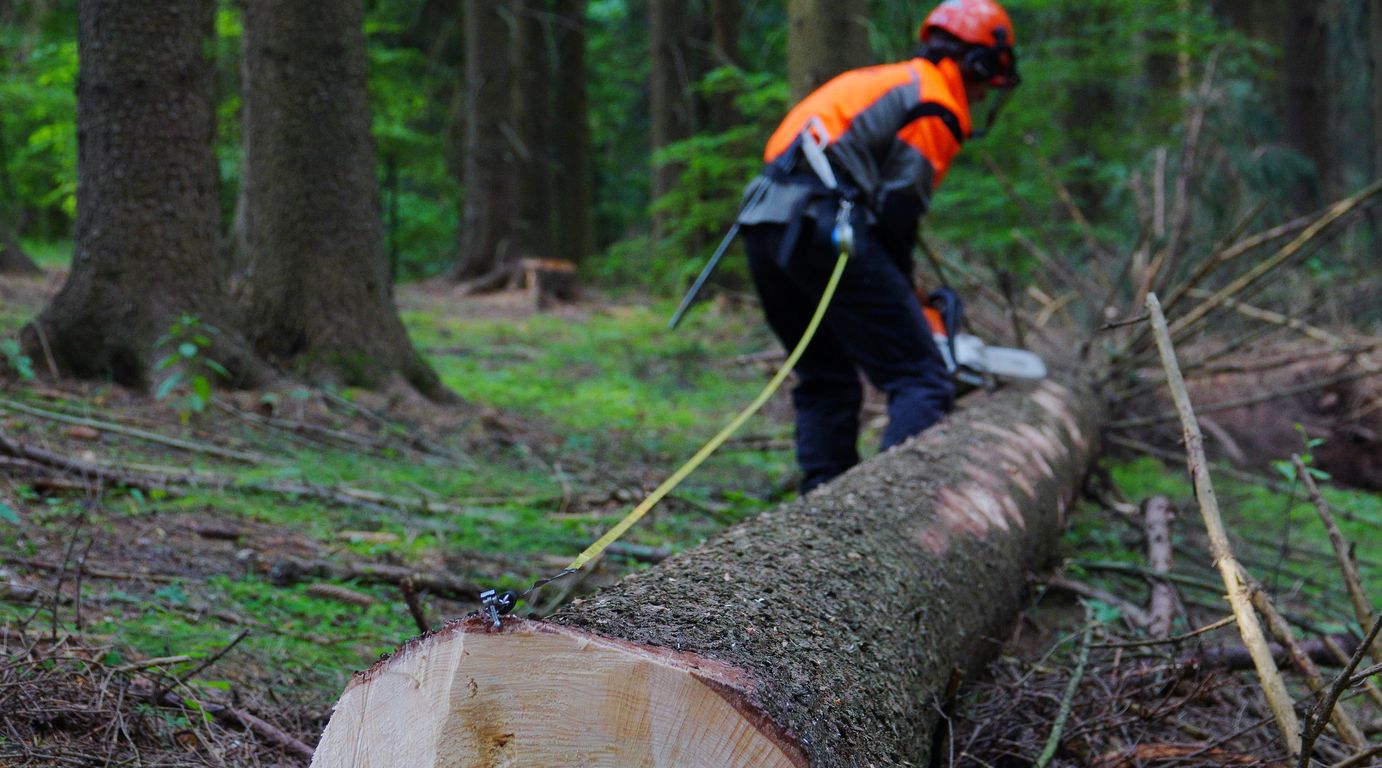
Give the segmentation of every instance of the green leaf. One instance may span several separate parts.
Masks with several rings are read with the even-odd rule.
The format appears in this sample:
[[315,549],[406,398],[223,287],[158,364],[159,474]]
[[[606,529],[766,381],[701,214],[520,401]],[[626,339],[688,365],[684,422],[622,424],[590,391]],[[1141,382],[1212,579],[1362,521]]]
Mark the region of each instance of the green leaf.
[[155,393],[155,400],[164,400],[180,382],[183,375],[181,372],[174,372],[160,384]]
[[211,401],[211,385],[208,379],[204,376],[197,376],[192,378],[191,382],[194,395],[203,403]]
[[169,367],[179,360],[178,356],[175,354],[171,354],[164,357],[157,362],[155,368],[157,370],[163,370]]
[[208,359],[203,362],[207,368],[224,379],[230,379],[231,375],[227,369],[215,360]]
[[197,345],[191,342],[184,342],[179,345],[178,350],[179,354],[188,359],[195,357],[199,351]]
[[8,505],[0,501],[0,518],[6,521],[16,525],[21,522],[17,513]]

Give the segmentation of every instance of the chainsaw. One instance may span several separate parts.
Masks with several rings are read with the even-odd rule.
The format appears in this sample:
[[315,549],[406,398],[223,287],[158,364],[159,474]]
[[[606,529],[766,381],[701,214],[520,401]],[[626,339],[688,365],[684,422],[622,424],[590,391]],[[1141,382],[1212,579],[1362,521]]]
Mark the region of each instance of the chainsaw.
[[929,328],[949,372],[957,382],[978,388],[994,389],[1000,379],[1039,380],[1047,377],[1047,368],[1039,356],[1027,350],[990,346],[974,335],[963,332],[963,305],[957,293],[948,286],[925,295],[918,289],[917,295]]

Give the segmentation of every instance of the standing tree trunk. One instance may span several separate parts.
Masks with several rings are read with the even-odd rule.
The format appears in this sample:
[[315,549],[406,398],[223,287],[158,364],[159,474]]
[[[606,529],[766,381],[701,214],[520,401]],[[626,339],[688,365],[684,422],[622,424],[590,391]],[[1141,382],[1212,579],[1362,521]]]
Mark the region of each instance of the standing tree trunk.
[[[651,118],[651,150],[655,152],[690,136],[693,132],[688,60],[686,46],[689,22],[687,4],[676,0],[649,0],[649,44],[651,59],[649,91]],[[656,163],[653,169],[651,193],[654,201],[671,191],[679,181],[681,168],[673,163]],[[653,238],[660,241],[664,235],[665,223],[661,215],[653,215]]]
[[962,410],[912,442],[869,461],[814,493],[734,527],[714,539],[572,606],[547,623],[507,618],[498,632],[482,619],[462,620],[412,642],[349,683],[316,750],[316,768],[467,765],[738,766],[850,767],[928,764],[938,706],[956,667],[973,673],[1004,641],[1023,600],[1028,575],[1051,555],[1065,515],[1096,452],[1104,401],[1095,391],[1047,383],[1027,392],[1009,388]]
[[247,381],[263,373],[230,330],[230,304],[224,293],[229,270],[217,252],[219,225],[216,166],[212,150],[214,115],[210,98],[211,63],[205,54],[212,34],[215,5],[211,0],[177,3],[148,0],[82,0],[78,9],[78,211],[72,271],[62,289],[24,331],[23,342],[32,355],[42,354],[45,346],[61,370],[83,377],[109,377],[124,385],[143,387],[149,383],[156,356],[155,342],[181,314],[192,314],[222,330],[207,353]]
[[1371,0],[1368,6],[1371,71],[1371,95],[1373,160],[1371,178],[1382,178],[1382,0]]
[[869,64],[871,56],[868,34],[868,0],[789,0],[788,77],[792,99],[800,99],[820,85],[844,71]]
[[1329,199],[1338,184],[1338,162],[1330,117],[1329,60],[1329,32],[1327,3],[1322,0],[1305,0],[1289,5],[1284,33],[1282,71],[1286,87],[1286,105],[1282,113],[1286,143],[1313,161],[1318,182],[1317,188],[1300,190],[1297,194],[1299,204],[1305,208],[1315,208],[1322,199]]
[[555,236],[555,193],[553,179],[552,133],[553,113],[550,96],[551,63],[547,45],[546,20],[549,14],[545,0],[512,0],[512,11],[517,32],[510,58],[510,92],[513,132],[519,143],[515,195],[517,205],[514,238],[517,258],[551,258]]
[[23,250],[16,235],[4,222],[0,220],[0,274],[40,274],[42,271]]
[[476,285],[506,279],[517,267],[510,219],[515,209],[513,195],[515,167],[513,146],[504,133],[512,128],[509,84],[512,31],[502,4],[493,0],[465,0],[465,38],[466,116],[464,131],[463,171],[464,199],[459,236],[459,256],[451,274],[453,279],[475,281]]
[[557,64],[554,80],[557,84],[554,111],[562,127],[555,132],[554,147],[556,158],[556,187],[559,230],[557,253],[560,258],[579,264],[593,252],[593,181],[587,87],[586,50],[586,17],[588,0],[555,0],[555,29]]
[[399,376],[432,398],[447,395],[434,373],[413,348],[393,303],[380,218],[376,160],[366,82],[367,71],[362,0],[326,0],[314,3],[286,3],[269,0],[243,0],[243,53],[244,231],[246,275],[242,286],[247,334],[262,357],[312,380],[378,387]]
[[[710,0],[711,41],[711,67],[738,66],[742,64],[739,38],[743,15],[743,9],[740,0]],[[734,96],[731,92],[711,95],[709,106],[709,123],[712,130],[722,132],[734,127],[740,123],[740,116],[734,102]]]

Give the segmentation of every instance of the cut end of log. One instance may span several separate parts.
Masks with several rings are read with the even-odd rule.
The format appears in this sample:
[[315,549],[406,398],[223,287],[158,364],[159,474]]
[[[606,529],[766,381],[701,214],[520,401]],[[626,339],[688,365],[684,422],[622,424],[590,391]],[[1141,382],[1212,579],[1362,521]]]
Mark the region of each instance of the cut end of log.
[[506,619],[501,630],[493,630],[486,621],[474,618],[452,622],[422,642],[414,641],[353,679],[338,703],[311,764],[316,768],[498,768],[502,766],[740,766],[799,768],[809,764],[794,740],[775,726],[751,703],[744,679],[733,668],[705,658],[598,637],[576,629],[520,619]]

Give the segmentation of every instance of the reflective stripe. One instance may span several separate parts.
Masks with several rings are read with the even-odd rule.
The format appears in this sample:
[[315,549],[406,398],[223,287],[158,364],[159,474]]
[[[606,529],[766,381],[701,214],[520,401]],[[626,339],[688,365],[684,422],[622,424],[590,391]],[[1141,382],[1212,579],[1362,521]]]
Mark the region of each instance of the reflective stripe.
[[964,138],[963,131],[958,118],[953,111],[938,102],[920,102],[908,112],[906,121],[908,124],[925,117],[932,117],[939,118],[950,132],[957,144],[962,143]]

